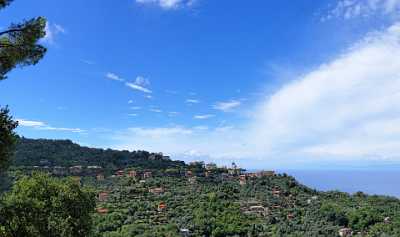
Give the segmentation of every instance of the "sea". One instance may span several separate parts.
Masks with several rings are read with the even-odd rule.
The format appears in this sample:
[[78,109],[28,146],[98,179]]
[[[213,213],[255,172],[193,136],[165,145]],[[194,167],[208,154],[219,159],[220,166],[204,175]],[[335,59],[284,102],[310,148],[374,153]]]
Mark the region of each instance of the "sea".
[[373,195],[375,194],[395,197],[400,198],[400,169],[398,170],[278,170],[278,173],[285,173],[296,178],[301,183],[309,187],[322,191],[326,191],[337,190],[350,193],[354,193],[359,191]]

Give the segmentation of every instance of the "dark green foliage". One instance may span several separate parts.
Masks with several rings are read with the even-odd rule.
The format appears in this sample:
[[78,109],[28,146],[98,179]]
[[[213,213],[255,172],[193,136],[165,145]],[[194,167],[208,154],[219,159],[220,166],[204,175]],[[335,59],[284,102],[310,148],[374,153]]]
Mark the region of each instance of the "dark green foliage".
[[175,161],[165,158],[161,155],[157,154],[153,154],[146,151],[136,151],[132,152],[126,151],[119,151],[108,149],[108,150],[83,147],[73,143],[69,140],[60,140],[32,139],[20,138],[17,144],[16,151],[14,158],[14,166],[41,166],[44,160],[50,166],[59,166],[68,167],[76,165],[90,166],[95,165],[101,166],[110,172],[129,166],[137,166],[146,169],[162,169],[179,167],[184,166],[184,162]]
[[2,202],[4,207],[0,210],[0,236],[31,237],[84,237],[90,234],[92,226],[92,219],[91,214],[95,207],[95,200],[94,195],[91,191],[83,190],[71,180],[60,180],[41,174],[37,173],[30,177],[25,177],[17,181],[10,192],[6,194]]
[[[182,229],[189,229],[192,236],[302,236],[337,236],[340,228],[351,227],[355,233],[363,232],[365,236],[399,236],[400,228],[400,203],[398,199],[380,196],[354,195],[338,192],[318,192],[299,184],[290,176],[278,176],[248,179],[246,185],[240,186],[237,177],[222,181],[218,174],[208,178],[199,176],[194,184],[189,183],[185,176],[173,177],[164,176],[147,179],[145,183],[140,183],[138,179],[124,178],[110,179],[112,183],[106,181],[91,183],[100,191],[107,188],[111,190],[110,199],[104,203],[98,203],[99,207],[109,208],[109,213],[104,215],[96,215],[95,222],[97,234],[104,237],[116,236],[120,237],[131,236],[179,236],[177,230]],[[269,209],[264,215],[248,214],[245,209],[250,205],[259,205]],[[165,188],[165,193],[160,195],[150,194],[148,190],[155,187],[161,187]],[[157,212],[157,203],[167,203],[167,209],[161,212]],[[272,190],[280,190],[280,195],[274,195]],[[384,217],[391,217],[391,222],[384,222]],[[163,229],[167,226],[171,226],[169,230]]]
[[[26,20],[21,23],[13,24],[7,29],[0,32],[0,80],[5,79],[7,73],[19,65],[20,66],[35,65],[43,57],[46,52],[46,48],[38,44],[38,41],[46,35],[45,31],[46,21],[42,16],[28,20]],[[13,0],[0,0],[0,9],[9,5]]]
[[[350,228],[356,233],[360,232],[365,237],[400,236],[400,201],[396,198],[381,196],[372,196],[359,192],[353,195],[341,192],[319,192],[300,184],[292,177],[285,174],[260,177],[248,177],[245,184],[239,185],[239,175],[228,175],[228,170],[223,168],[215,169],[206,178],[203,164],[199,163],[188,165],[178,161],[172,161],[161,156],[142,151],[134,152],[93,149],[79,146],[70,141],[36,140],[20,138],[16,156],[16,163],[11,172],[13,177],[19,177],[18,172],[29,173],[31,165],[50,166],[48,171],[52,172],[51,167],[59,165],[69,166],[74,165],[101,165],[105,167],[111,167],[125,170],[125,174],[134,169],[139,175],[150,169],[153,173],[153,177],[144,180],[143,176],[131,177],[124,176],[118,177],[107,175],[105,180],[96,180],[96,174],[81,174],[83,186],[90,187],[99,193],[105,191],[110,192],[107,201],[97,203],[97,208],[105,208],[106,213],[93,215],[93,236],[100,237],[158,236],[162,237],[182,236],[182,230],[188,230],[191,236],[231,237],[292,236],[338,236],[340,228]],[[150,192],[150,190],[161,187],[165,191],[159,194]],[[252,212],[250,207],[262,207],[262,212]],[[196,180],[186,177],[189,169]],[[160,203],[166,204],[166,209],[158,210]],[[40,163],[44,160],[45,164]]]
[[0,108],[0,179],[3,175],[4,170],[8,167],[10,160],[11,157],[13,153],[14,146],[16,142],[16,135],[14,131],[18,124],[17,122],[13,121],[12,117],[9,115],[9,111],[8,107],[4,107],[6,108]]
[[6,74],[18,65],[22,66],[33,65],[37,63],[44,55],[47,49],[38,44],[38,40],[45,36],[45,29],[46,21],[42,16],[37,18],[31,19],[18,24],[13,24],[6,30],[0,33],[0,80],[6,78]]
[[13,0],[0,0],[0,9],[5,7],[10,4]]

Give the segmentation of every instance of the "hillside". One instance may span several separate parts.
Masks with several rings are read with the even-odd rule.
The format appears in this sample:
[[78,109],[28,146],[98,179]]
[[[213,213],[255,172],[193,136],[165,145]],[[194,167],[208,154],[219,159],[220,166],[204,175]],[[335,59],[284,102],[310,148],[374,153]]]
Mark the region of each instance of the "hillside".
[[108,149],[101,149],[85,147],[76,144],[69,140],[28,139],[26,138],[20,138],[17,143],[16,150],[13,160],[13,165],[17,167],[22,166],[45,166],[54,167],[58,166],[62,167],[83,166],[100,166],[105,169],[112,171],[128,166],[132,166],[151,169],[159,169],[184,166],[183,162],[170,160],[170,158],[161,154],[144,151],[136,151],[132,152],[126,151],[120,151]]
[[[94,215],[96,237],[153,236],[321,236],[394,236],[400,236],[400,201],[395,198],[357,193],[353,195],[340,192],[321,192],[309,188],[297,182],[294,178],[284,174],[276,174],[272,171],[253,173],[245,173],[234,165],[229,168],[198,162],[187,164],[164,157],[160,154],[154,154],[142,151],[135,152],[94,149],[80,146],[67,140],[35,140],[22,138],[19,142],[13,168],[28,174],[33,170],[43,170],[61,178],[71,176],[81,186],[96,190],[97,198],[97,211]],[[96,168],[89,172],[91,166]]]
[[155,176],[151,178],[144,178],[139,175],[135,177],[122,177],[89,182],[97,188],[99,194],[98,213],[95,219],[98,236],[108,237],[143,236],[210,236],[337,236],[341,233],[345,236],[350,236],[351,232],[355,236],[400,236],[400,201],[394,198],[379,196],[370,196],[360,193],[354,195],[338,192],[319,192],[306,187],[300,184],[293,178],[287,175],[257,176],[249,174],[240,176],[234,175],[208,174],[207,177],[197,172],[197,174],[176,177],[166,176]]

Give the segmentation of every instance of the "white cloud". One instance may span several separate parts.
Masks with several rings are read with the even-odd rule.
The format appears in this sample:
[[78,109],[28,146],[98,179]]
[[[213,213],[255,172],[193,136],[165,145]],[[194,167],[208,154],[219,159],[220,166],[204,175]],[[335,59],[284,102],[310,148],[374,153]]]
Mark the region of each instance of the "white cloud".
[[261,154],[296,152],[296,154],[329,156],[336,155],[338,159],[351,159],[375,156],[382,158],[391,156],[395,159],[400,159],[393,151],[393,144],[400,144],[400,134],[393,130],[394,134],[388,135],[387,132],[396,126],[400,126],[400,106],[397,102],[400,98],[400,24],[396,24],[383,32],[371,34],[348,51],[331,62],[286,85],[262,103],[254,114],[255,118],[252,125],[252,132],[249,136],[253,141],[257,141],[254,150]]
[[194,127],[193,128],[193,129],[198,130],[207,130],[210,128],[207,126],[196,126]]
[[18,122],[20,126],[24,127],[28,127],[41,130],[59,131],[63,131],[77,133],[82,133],[86,131],[79,128],[71,128],[55,127],[48,125],[44,122],[40,121],[27,120],[23,119],[17,119]]
[[29,127],[38,127],[45,126],[45,123],[40,121],[34,121],[21,119],[17,119],[18,122],[20,126]]
[[117,75],[117,74],[109,72],[109,73],[106,74],[106,78],[110,79],[111,80],[120,81],[124,81],[124,79]]
[[222,102],[217,102],[213,107],[214,109],[219,110],[225,112],[230,112],[241,105],[241,102],[236,100],[230,100],[232,101]]
[[41,40],[42,43],[54,44],[55,42],[55,37],[60,34],[66,34],[66,31],[61,25],[57,24],[51,23],[48,21],[47,20],[45,27],[45,38],[44,36]]
[[196,99],[188,99],[187,98],[186,103],[191,104],[196,104],[200,103],[200,101]]
[[396,14],[400,13],[400,0],[339,0],[332,10],[328,14],[321,19],[324,21],[335,17],[337,18],[350,19],[358,17],[369,17],[377,14],[384,15],[391,15],[395,16]]
[[83,59],[80,61],[88,65],[94,65],[97,64],[93,61],[85,59]]
[[203,120],[213,118],[211,117],[215,117],[215,115],[211,114],[206,114],[202,115],[195,115],[194,118],[195,119]]
[[175,9],[185,7],[189,7],[193,5],[195,1],[196,0],[136,0],[136,3],[141,4],[151,4],[156,5],[166,10]]
[[142,76],[137,76],[135,80],[135,84],[141,86],[145,87],[150,85],[150,81],[146,78]]
[[142,86],[132,83],[126,82],[128,83],[125,83],[126,86],[132,89],[140,91],[146,93],[152,93],[152,91]]
[[180,114],[179,112],[171,111],[173,112],[168,112],[168,116],[173,117],[174,117]]
[[153,108],[149,109],[149,111],[157,113],[161,113],[163,111],[161,110],[156,108]]
[[64,29],[61,25],[57,24],[53,24],[54,28],[56,33],[64,33],[65,35],[66,32],[65,27]]
[[[252,117],[246,122],[232,126],[224,125],[214,129],[203,130],[194,128],[186,129],[181,127],[142,129],[130,129],[117,137],[117,148],[126,149],[145,149],[153,151],[162,151],[176,156],[192,154],[226,160],[245,159],[247,163],[255,161],[270,165],[277,164],[294,164],[308,162],[316,163],[320,161],[356,161],[383,160],[400,161],[400,109],[400,40],[400,24],[395,24],[383,31],[371,33],[344,53],[304,75],[290,81],[261,101],[252,111]],[[215,116],[210,114],[196,115],[194,119],[206,119]]]
[[130,109],[135,110],[139,110],[142,108],[139,106],[133,106],[131,107],[130,108]]

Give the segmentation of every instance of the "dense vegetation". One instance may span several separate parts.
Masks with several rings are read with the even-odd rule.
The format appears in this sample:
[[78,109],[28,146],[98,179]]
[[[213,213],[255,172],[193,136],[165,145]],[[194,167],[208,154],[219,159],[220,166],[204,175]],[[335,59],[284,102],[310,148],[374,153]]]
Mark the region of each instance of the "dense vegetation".
[[119,151],[108,149],[100,149],[84,147],[78,145],[69,140],[52,140],[42,139],[36,140],[24,138],[19,138],[17,143],[16,150],[13,160],[14,166],[48,166],[52,167],[56,166],[67,167],[78,165],[87,166],[101,166],[107,170],[112,171],[128,166],[137,166],[150,169],[158,169],[184,166],[184,162],[173,161],[161,154],[150,153],[146,151],[136,151],[132,152],[126,151]]
[[82,189],[72,180],[61,180],[49,177],[47,175],[35,173],[32,177],[23,177],[17,181],[13,187],[12,191],[8,192],[2,199],[0,211],[0,237],[26,237],[49,236],[76,237],[81,237],[90,236],[92,229],[92,214],[95,207],[95,199],[92,191],[86,189]]
[[[46,159],[46,165],[104,164],[108,168],[107,162],[111,162],[113,167],[117,165],[120,170],[103,168],[94,173],[83,172],[73,177],[83,186],[82,192],[95,193],[98,197],[96,213],[85,217],[93,222],[89,236],[104,237],[149,236],[338,236],[340,230],[347,228],[357,236],[400,236],[400,200],[391,197],[366,195],[360,192],[353,195],[340,192],[319,192],[300,184],[293,178],[284,174],[274,175],[270,173],[240,175],[241,169],[205,167],[203,163],[186,164],[163,158],[155,159],[150,152],[122,152],[81,147],[68,141],[20,139],[16,156],[19,165],[14,165],[11,174],[19,181],[21,174],[30,175],[33,170],[40,169],[40,161]],[[7,202],[25,197],[22,193],[30,193],[18,188],[19,184],[6,195]],[[39,161],[39,167],[31,167],[23,163],[25,154],[35,160],[32,164]],[[51,168],[46,171],[58,177],[53,181],[69,179],[66,175],[56,175]],[[45,216],[51,215],[52,206],[40,213]],[[22,178],[21,183],[29,183],[28,178]],[[16,216],[24,216],[26,212],[20,212]],[[156,166],[143,165],[146,161]],[[125,160],[121,164],[113,159]],[[117,154],[112,158],[106,157],[111,154]],[[36,187],[39,191],[49,189]],[[150,154],[142,157],[136,154]],[[90,213],[88,208],[84,213]],[[56,236],[70,236],[61,234]]]
[[[351,195],[339,192],[317,192],[297,183],[292,177],[284,175],[248,179],[246,184],[240,186],[238,177],[222,179],[220,175],[209,177],[198,177],[195,183],[189,182],[189,178],[183,177],[155,177],[142,182],[134,178],[114,178],[114,180],[97,182],[95,186],[100,190],[110,190],[110,196],[108,202],[99,202],[99,207],[107,208],[109,212],[105,214],[98,214],[95,219],[98,236],[110,237],[135,236],[177,236],[183,230],[188,229],[191,236],[338,236],[339,230],[346,227],[351,228],[353,232],[365,236],[382,236],[383,232],[389,236],[400,236],[400,203],[398,199],[379,196],[368,196],[361,193]],[[162,187],[165,191],[160,194],[149,193],[149,188]],[[160,203],[165,204],[166,208],[162,210],[156,210]]]

